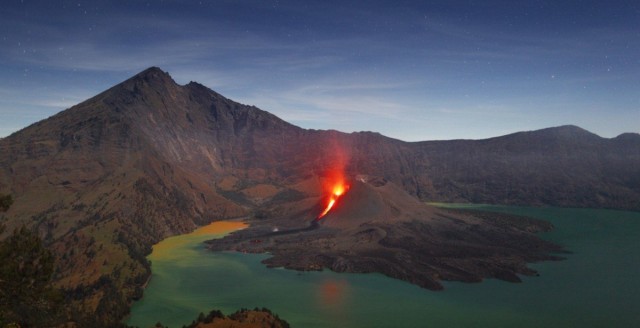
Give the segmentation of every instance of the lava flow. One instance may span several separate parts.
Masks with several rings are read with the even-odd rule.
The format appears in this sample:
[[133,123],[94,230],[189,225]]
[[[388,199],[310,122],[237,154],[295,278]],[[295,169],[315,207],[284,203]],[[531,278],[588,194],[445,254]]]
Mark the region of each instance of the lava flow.
[[329,198],[328,202],[324,210],[316,219],[317,220],[318,220],[325,216],[333,207],[339,198],[348,190],[349,186],[345,184],[343,180],[341,178],[332,188],[330,197]]

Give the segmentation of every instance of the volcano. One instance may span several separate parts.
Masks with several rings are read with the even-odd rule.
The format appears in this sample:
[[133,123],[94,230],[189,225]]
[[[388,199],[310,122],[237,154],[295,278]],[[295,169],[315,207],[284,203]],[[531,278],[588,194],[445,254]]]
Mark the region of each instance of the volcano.
[[323,223],[324,226],[345,229],[355,228],[366,223],[375,222],[395,223],[412,219],[432,217],[434,208],[422,202],[394,184],[382,178],[375,178],[358,176],[347,194],[342,197],[340,205],[326,217]]
[[[376,272],[407,281],[428,289],[442,290],[441,280],[452,280],[470,282],[478,282],[486,278],[496,278],[512,282],[520,282],[518,274],[535,275],[535,271],[527,267],[528,262],[562,259],[555,254],[563,252],[562,247],[535,237],[534,232],[551,230],[552,226],[546,222],[528,218],[508,216],[504,214],[446,210],[427,205],[386,179],[359,176],[352,184],[350,189],[321,220],[307,222],[309,226],[290,228],[301,224],[301,217],[310,218],[319,206],[309,207],[307,215],[301,214],[265,221],[253,221],[250,227],[224,238],[208,241],[209,248],[216,251],[227,250],[256,253],[268,253],[273,256],[263,261],[266,265],[304,271],[328,268],[334,271],[362,273]],[[287,228],[269,232],[274,224]]]
[[[640,134],[628,133],[615,138],[602,138],[575,126],[563,126],[482,140],[404,142],[372,132],[348,133],[302,129],[254,106],[237,103],[196,82],[178,85],[169,74],[154,66],[85,101],[0,140],[0,193],[13,195],[14,205],[3,216],[4,236],[23,224],[37,232],[56,257],[56,284],[66,291],[70,306],[86,316],[86,325],[117,323],[126,314],[131,301],[142,296],[142,287],[151,275],[146,256],[152,245],[171,235],[185,233],[215,220],[245,219],[252,227],[210,244],[210,248],[272,253],[266,264],[304,270],[327,269],[352,272],[379,272],[432,289],[441,289],[440,280],[478,281],[491,276],[516,282],[519,273],[534,274],[525,263],[554,258],[558,247],[535,237],[535,232],[552,228],[544,222],[495,214],[464,213],[430,207],[424,202],[463,202],[539,206],[601,207],[640,211]],[[337,172],[348,186],[322,218],[330,200]]]

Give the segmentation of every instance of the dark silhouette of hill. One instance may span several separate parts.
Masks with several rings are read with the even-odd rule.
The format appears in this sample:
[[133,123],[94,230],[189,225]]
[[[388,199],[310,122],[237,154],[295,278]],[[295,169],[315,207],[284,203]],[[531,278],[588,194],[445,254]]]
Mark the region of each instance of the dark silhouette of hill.
[[[347,133],[301,129],[257,108],[237,103],[195,82],[180,86],[159,68],[152,67],[90,99],[0,140],[0,192],[13,195],[15,202],[5,216],[6,232],[24,224],[35,229],[58,258],[55,278],[58,286],[66,289],[70,302],[88,314],[86,318],[95,324],[117,320],[127,312],[129,302],[141,295],[141,287],[149,277],[149,265],[145,258],[153,244],[168,236],[186,232],[213,220],[247,217],[268,221],[277,216],[291,218],[317,215],[323,195],[321,186],[335,167],[344,167],[346,176],[367,175],[385,179],[416,200],[610,208],[640,210],[640,135],[624,134],[612,139],[602,138],[576,127],[566,126],[482,140],[431,141],[408,143],[370,132]],[[297,226],[295,221],[286,221],[284,225]]]
[[421,198],[439,201],[456,201],[482,203],[528,205],[548,205],[570,207],[598,207],[635,210],[640,209],[640,171],[638,167],[640,160],[640,135],[628,133],[612,139],[606,139],[574,126],[563,126],[535,131],[518,133],[484,140],[435,141],[419,142],[416,146],[430,161],[428,173],[432,183],[431,188],[421,189],[418,193]]

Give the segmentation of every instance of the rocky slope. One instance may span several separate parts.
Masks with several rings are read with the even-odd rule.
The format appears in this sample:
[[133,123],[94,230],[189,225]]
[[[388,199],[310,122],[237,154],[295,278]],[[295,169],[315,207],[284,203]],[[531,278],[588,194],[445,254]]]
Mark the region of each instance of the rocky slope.
[[[474,141],[466,140],[408,143],[370,132],[346,133],[301,129],[255,107],[236,103],[195,82],[182,86],[175,83],[168,74],[157,68],[150,68],[84,102],[0,140],[0,193],[12,194],[16,202],[4,216],[5,234],[23,224],[37,230],[58,257],[56,283],[67,290],[69,302],[96,324],[118,320],[127,312],[129,301],[141,295],[141,287],[150,275],[145,257],[151,245],[168,236],[189,231],[212,220],[252,216],[267,221],[276,217],[315,216],[323,195],[322,185],[336,167],[341,167],[349,178],[362,174],[384,178],[416,201],[460,201],[517,204],[603,207],[640,210],[640,135],[625,134],[613,139],[604,139],[575,127],[563,127]],[[298,226],[299,222],[287,221],[282,228]]]

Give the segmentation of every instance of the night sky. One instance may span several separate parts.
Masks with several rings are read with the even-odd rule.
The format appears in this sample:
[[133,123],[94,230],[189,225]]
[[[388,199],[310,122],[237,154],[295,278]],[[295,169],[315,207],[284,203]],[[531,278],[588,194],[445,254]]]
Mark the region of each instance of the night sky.
[[181,85],[195,80],[236,101],[265,109],[292,123],[305,128],[334,129],[346,132],[369,130],[406,141],[486,137],[571,123],[608,138],[624,132],[640,132],[640,1],[513,1],[464,1],[460,0],[424,1],[270,1],[266,0],[244,1],[35,1],[5,0],[0,9],[0,138],[82,101],[153,65],[167,71]]

